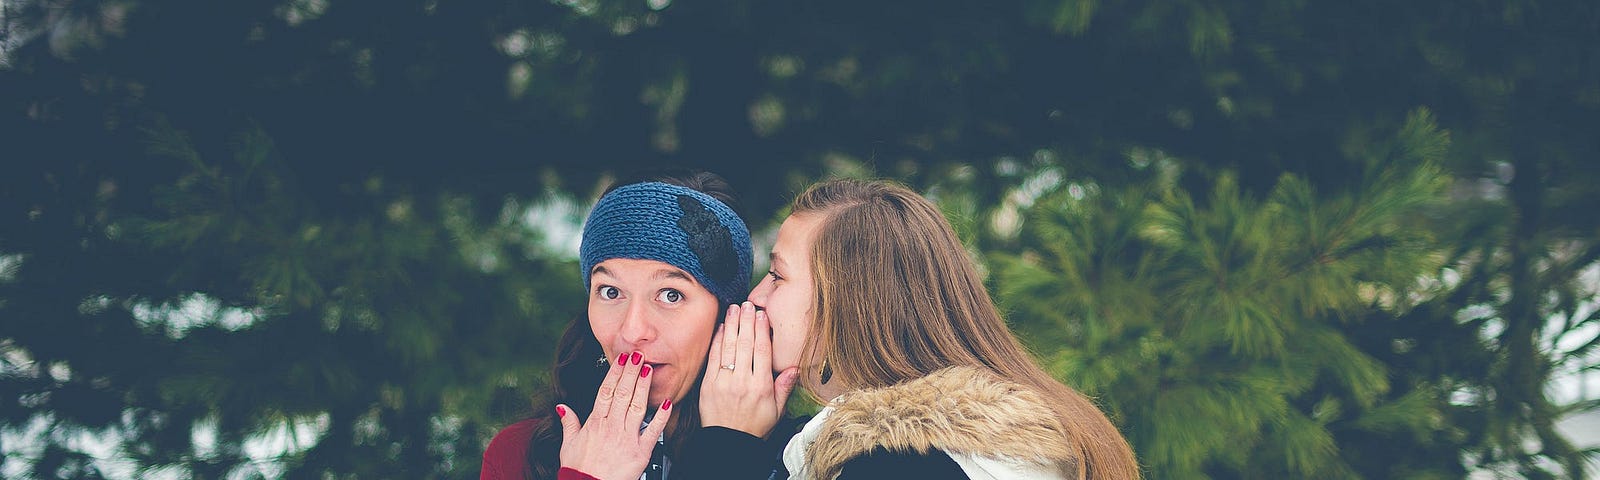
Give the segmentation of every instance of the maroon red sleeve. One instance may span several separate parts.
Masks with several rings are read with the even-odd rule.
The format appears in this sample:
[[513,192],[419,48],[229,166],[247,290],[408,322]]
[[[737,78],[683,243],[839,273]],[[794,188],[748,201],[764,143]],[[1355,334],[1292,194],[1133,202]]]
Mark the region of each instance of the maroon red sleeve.
[[[526,461],[526,450],[531,439],[533,428],[538,424],[536,419],[527,419],[508,426],[496,434],[484,451],[480,480],[522,480],[528,467]],[[566,479],[564,471],[560,479]],[[573,477],[582,479],[587,477]]]

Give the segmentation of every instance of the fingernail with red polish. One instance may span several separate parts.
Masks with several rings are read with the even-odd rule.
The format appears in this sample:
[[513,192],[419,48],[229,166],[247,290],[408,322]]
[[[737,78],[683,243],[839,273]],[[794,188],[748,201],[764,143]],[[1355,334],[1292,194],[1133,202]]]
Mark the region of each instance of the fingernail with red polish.
[[642,359],[642,355],[638,352],[634,352],[631,358],[632,364],[636,365],[640,364]]
[[619,367],[627,364],[628,360],[628,353],[624,352],[620,354],[618,359],[616,363]]
[[566,411],[564,407],[558,405],[556,408],[558,415],[558,417],[562,417],[563,419],[566,414]]
[[641,369],[640,374],[640,378],[647,378],[651,372],[652,368],[648,365],[646,365]]
[[669,410],[671,407],[671,399],[667,399],[663,401],[661,409],[664,410]]

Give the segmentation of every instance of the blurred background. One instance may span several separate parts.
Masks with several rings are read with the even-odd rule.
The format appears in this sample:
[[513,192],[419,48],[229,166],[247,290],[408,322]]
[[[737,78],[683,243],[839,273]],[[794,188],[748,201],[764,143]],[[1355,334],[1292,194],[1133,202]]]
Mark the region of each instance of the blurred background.
[[578,228],[598,192],[620,175],[663,165],[707,168],[738,187],[760,252],[769,247],[786,201],[811,181],[830,176],[883,176],[904,181],[941,204],[968,244],[1014,328],[1059,379],[1096,397],[1127,435],[1151,478],[1593,478],[1600,375],[1600,3],[1589,0],[1242,1],[1238,0],[755,1],[695,0],[0,0],[0,475],[10,478],[475,478],[487,438],[525,413],[542,383],[557,333],[584,305],[576,258]]

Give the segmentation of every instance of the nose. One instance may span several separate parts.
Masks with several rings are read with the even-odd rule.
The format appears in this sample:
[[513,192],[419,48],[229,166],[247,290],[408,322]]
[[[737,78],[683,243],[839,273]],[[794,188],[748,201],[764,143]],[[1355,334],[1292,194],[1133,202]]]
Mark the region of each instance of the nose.
[[748,300],[753,304],[759,308],[764,309],[770,294],[773,290],[772,279],[771,275],[765,275],[758,285],[752,289],[748,296]]
[[656,330],[647,310],[648,302],[630,302],[618,333],[622,340],[631,345],[637,345],[651,341],[656,335]]

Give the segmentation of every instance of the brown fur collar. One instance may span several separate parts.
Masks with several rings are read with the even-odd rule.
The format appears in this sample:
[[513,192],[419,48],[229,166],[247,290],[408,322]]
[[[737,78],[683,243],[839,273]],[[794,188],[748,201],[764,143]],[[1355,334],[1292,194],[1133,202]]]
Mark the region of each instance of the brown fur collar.
[[806,454],[806,462],[815,478],[834,478],[845,461],[881,446],[893,451],[926,452],[930,449],[938,449],[950,454],[968,454],[992,457],[1007,457],[1022,461],[1057,465],[1070,479],[1081,456],[1071,443],[1055,412],[1032,390],[1002,379],[983,369],[972,367],[952,367],[893,386],[847,393],[832,403],[834,410],[825,420]]

